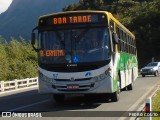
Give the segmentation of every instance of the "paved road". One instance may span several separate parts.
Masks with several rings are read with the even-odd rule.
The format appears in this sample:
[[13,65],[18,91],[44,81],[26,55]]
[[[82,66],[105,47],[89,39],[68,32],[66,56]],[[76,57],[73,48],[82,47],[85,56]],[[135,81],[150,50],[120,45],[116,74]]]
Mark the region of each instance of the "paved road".
[[[48,114],[51,116],[57,116],[64,117],[68,115],[67,111],[82,111],[77,114],[80,116],[91,115],[91,118],[93,115],[93,117],[97,115],[102,117],[106,117],[104,115],[109,113],[97,112],[98,111],[123,111],[121,112],[113,112],[114,116],[115,114],[119,116],[123,115],[126,111],[133,111],[137,110],[141,106],[145,99],[146,98],[150,96],[152,92],[156,89],[159,84],[160,86],[160,77],[154,77],[148,76],[150,77],[144,77],[146,78],[139,77],[134,84],[134,90],[130,91],[124,91],[120,94],[120,98],[119,102],[110,102],[110,100],[105,101],[98,96],[99,97],[93,97],[89,100],[82,96],[68,96],[66,101],[62,104],[57,104],[53,101],[51,96],[49,95],[42,95],[38,94],[37,88],[30,89],[28,92],[26,89],[26,91],[8,94],[6,95],[0,95],[0,111],[21,111],[19,112],[26,111],[31,111],[29,112],[37,111],[45,113],[45,115]],[[71,115],[69,114],[69,117],[73,116],[72,115],[76,115],[77,113],[71,112]],[[120,118],[116,117],[115,120]],[[89,111],[95,111],[90,113]],[[87,112],[82,112],[85,111]],[[61,120],[63,119],[62,117]],[[69,119],[71,118],[66,118]]]

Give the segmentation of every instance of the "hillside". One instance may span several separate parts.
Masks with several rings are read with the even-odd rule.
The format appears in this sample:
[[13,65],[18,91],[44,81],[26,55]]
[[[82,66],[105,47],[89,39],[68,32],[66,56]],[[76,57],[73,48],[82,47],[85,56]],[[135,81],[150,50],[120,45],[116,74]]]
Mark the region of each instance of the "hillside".
[[5,39],[10,40],[10,37],[14,37],[17,38],[20,36],[24,37],[27,41],[30,39],[30,35],[32,28],[36,26],[37,24],[38,17],[45,14],[48,14],[58,12],[63,10],[61,9],[68,5],[80,1],[78,0],[13,0],[13,1],[7,11],[1,14],[0,15],[0,35],[5,38]]

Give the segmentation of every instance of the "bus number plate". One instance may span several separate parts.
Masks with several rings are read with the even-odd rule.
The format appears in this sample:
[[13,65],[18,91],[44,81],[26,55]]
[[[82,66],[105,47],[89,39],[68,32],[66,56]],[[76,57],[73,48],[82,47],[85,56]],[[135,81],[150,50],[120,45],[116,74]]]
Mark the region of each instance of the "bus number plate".
[[75,90],[79,89],[79,85],[75,85],[74,83],[74,85],[70,84],[71,85],[67,85],[67,89],[71,90]]

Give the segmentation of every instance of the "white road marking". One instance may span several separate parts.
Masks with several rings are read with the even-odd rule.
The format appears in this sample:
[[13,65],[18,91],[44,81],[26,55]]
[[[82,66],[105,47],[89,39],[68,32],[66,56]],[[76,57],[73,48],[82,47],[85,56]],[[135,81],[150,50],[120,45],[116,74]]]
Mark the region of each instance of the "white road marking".
[[8,110],[8,111],[12,111],[10,112],[22,109],[36,105],[41,104],[47,102],[49,102],[51,100],[49,99],[42,101],[31,104],[20,107]]

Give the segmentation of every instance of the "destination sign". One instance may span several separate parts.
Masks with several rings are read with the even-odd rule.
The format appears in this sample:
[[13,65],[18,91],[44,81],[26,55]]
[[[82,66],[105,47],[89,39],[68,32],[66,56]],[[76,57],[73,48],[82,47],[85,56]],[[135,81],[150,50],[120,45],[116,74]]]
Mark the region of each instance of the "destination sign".
[[57,15],[47,16],[43,18],[41,18],[39,22],[39,26],[46,26],[55,25],[53,26],[62,25],[78,24],[82,24],[97,23],[107,23],[107,19],[105,14],[99,14],[95,13],[89,14],[79,13],[77,14],[63,14]]
[[43,57],[56,57],[65,56],[65,51],[63,50],[45,50],[47,51],[41,50],[40,52],[40,56]]

